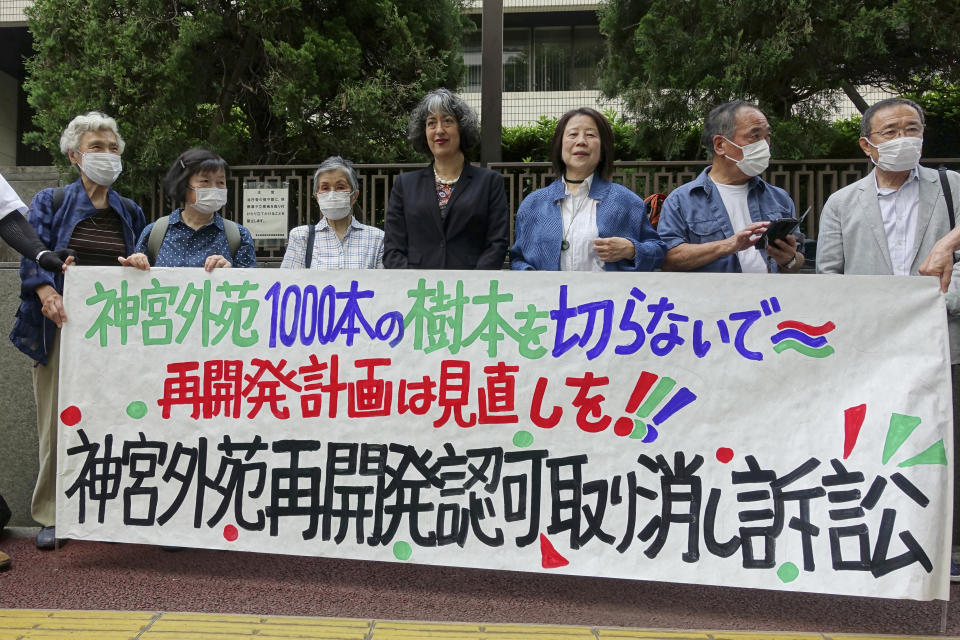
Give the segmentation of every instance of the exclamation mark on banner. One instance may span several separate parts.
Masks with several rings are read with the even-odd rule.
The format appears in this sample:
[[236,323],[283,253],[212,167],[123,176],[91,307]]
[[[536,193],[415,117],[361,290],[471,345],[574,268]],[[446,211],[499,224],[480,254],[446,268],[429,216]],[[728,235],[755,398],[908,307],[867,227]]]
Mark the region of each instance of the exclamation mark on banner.
[[646,443],[652,442],[660,435],[656,428],[681,409],[696,400],[697,396],[686,387],[681,387],[660,409],[653,417],[652,424],[645,421],[648,417],[674,389],[676,382],[673,378],[665,377],[659,378],[654,373],[643,371],[626,408],[628,413],[635,411],[637,416],[641,420],[634,420],[635,427],[629,437],[635,439],[640,439]]

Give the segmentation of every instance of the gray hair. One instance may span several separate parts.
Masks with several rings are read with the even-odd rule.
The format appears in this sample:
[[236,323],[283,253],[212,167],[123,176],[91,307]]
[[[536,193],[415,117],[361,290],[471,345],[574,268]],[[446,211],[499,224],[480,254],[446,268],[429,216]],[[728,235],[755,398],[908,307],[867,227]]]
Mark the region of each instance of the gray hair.
[[347,160],[339,156],[331,156],[324,160],[316,170],[313,177],[314,191],[316,191],[316,186],[320,176],[333,171],[341,171],[346,174],[351,187],[351,191],[357,191],[359,188],[359,181],[357,173],[352,164]]
[[84,134],[91,131],[110,130],[116,137],[120,153],[124,151],[125,143],[118,130],[117,123],[115,119],[99,111],[92,111],[74,117],[63,131],[60,140],[60,150],[65,156],[69,150],[78,151],[81,140]]
[[869,139],[872,128],[872,120],[877,111],[889,107],[900,105],[904,105],[915,109],[919,115],[921,125],[925,125],[925,113],[923,107],[914,101],[906,98],[898,97],[883,99],[870,107],[862,114],[860,129],[860,136]]
[[739,99],[714,107],[705,118],[701,142],[706,149],[708,158],[712,158],[714,154],[714,145],[713,140],[716,135],[721,135],[729,140],[734,137],[736,130],[736,114],[744,108],[760,109],[754,104]]
[[480,141],[479,121],[475,111],[460,97],[446,89],[441,88],[428,93],[414,109],[409,119],[407,137],[409,142],[416,151],[426,155],[431,154],[426,137],[426,121],[429,116],[436,114],[449,114],[457,120],[460,139],[460,149],[466,155],[468,150],[476,146]]

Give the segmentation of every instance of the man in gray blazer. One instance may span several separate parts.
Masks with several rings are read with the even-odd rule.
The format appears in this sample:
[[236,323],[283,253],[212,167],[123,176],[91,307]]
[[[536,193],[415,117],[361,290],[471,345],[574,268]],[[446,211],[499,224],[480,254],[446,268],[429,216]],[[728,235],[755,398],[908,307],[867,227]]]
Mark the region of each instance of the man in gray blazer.
[[[825,204],[820,216],[816,268],[818,273],[842,273],[862,275],[919,275],[919,268],[938,240],[950,231],[949,217],[939,172],[919,165],[924,127],[923,108],[908,98],[891,98],[876,103],[864,113],[861,124],[860,147],[876,166],[868,176],[833,193]],[[951,358],[953,363],[960,363],[960,290],[951,286],[946,298],[950,315]],[[956,213],[960,216],[960,175],[948,170],[947,175]]]
[[[920,275],[920,268],[939,240],[951,232],[948,210],[939,172],[919,165],[925,120],[922,107],[909,99],[892,98],[876,103],[864,113],[861,124],[860,147],[876,166],[868,176],[839,190],[829,197],[821,214],[817,248],[816,272],[868,275]],[[954,270],[946,295],[952,368],[955,425],[960,423],[960,387],[960,287],[957,266]],[[960,174],[950,171],[946,173],[955,213],[960,216]],[[958,501],[954,500],[954,544],[960,542]],[[959,440],[954,438],[954,487],[960,484],[957,465]],[[951,581],[960,581],[960,569],[951,562]],[[932,272],[931,266],[924,265],[926,272]]]

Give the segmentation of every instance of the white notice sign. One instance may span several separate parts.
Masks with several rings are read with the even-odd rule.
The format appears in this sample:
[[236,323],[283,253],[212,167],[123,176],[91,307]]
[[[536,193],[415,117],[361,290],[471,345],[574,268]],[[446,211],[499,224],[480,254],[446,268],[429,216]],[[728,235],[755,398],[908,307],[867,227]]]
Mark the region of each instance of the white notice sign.
[[243,224],[251,233],[255,242],[267,240],[285,240],[287,235],[288,203],[289,190],[287,183],[279,186],[258,185],[253,187],[243,187]]

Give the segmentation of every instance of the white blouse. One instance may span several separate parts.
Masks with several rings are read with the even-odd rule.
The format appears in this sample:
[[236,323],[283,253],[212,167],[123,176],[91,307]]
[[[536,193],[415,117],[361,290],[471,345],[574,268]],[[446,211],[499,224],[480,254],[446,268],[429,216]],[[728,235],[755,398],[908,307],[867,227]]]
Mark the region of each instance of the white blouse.
[[597,200],[589,197],[589,193],[593,178],[592,174],[582,184],[570,184],[564,178],[565,196],[561,203],[563,238],[568,244],[568,249],[561,250],[560,271],[604,271],[604,263],[596,254],[593,241],[599,237],[596,215]]

